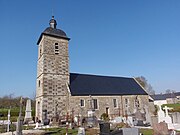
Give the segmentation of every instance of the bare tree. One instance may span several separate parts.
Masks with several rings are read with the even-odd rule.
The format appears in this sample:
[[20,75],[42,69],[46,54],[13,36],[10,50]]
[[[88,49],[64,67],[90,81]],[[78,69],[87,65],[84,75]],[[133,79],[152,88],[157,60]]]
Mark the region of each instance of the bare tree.
[[140,85],[144,88],[149,95],[154,95],[155,93],[155,92],[152,86],[151,87],[151,83],[150,85],[147,80],[144,76],[139,76],[141,77],[135,77],[136,81],[138,81]]

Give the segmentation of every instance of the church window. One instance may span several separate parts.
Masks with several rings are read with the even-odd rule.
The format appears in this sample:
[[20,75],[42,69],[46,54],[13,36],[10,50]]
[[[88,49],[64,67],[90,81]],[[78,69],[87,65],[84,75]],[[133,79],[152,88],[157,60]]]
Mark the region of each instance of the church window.
[[125,106],[127,109],[129,102],[127,98],[126,97],[125,102]]
[[98,109],[98,104],[97,99],[93,99],[93,107],[94,109]]
[[39,79],[38,84],[39,88],[41,83]]
[[59,54],[59,47],[58,43],[55,43],[55,54]]
[[115,109],[117,106],[117,99],[113,99],[113,105]]
[[138,108],[140,107],[140,103],[137,96],[136,97],[134,103],[135,107]]
[[80,102],[80,106],[83,107],[85,106],[85,100],[81,99]]

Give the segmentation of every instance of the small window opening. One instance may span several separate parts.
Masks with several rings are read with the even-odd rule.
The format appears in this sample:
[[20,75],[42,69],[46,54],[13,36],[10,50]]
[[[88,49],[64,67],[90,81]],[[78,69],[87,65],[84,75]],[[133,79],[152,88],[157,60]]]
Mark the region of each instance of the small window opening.
[[93,99],[93,104],[94,108],[93,106],[94,109],[98,109],[98,104],[97,99]]
[[59,54],[59,47],[58,43],[55,43],[55,54]]
[[115,99],[113,99],[113,104],[115,109],[117,106],[117,100]]
[[80,106],[83,107],[85,106],[85,102],[82,98],[80,101]]
[[39,86],[39,88],[41,83],[39,79],[38,86]]
[[125,102],[125,106],[127,109],[129,102],[127,98],[126,97]]

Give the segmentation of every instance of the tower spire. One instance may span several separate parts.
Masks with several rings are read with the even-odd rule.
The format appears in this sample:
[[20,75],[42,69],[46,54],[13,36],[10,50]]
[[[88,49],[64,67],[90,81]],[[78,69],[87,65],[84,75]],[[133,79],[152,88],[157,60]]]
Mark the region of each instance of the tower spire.
[[57,22],[56,21],[54,18],[53,14],[52,17],[52,18],[49,23],[50,27],[56,29]]

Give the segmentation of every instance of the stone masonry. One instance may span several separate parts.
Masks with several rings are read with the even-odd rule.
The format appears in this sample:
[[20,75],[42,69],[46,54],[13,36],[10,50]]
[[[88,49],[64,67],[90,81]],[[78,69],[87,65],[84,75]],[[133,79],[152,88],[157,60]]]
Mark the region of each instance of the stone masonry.
[[[41,120],[43,119],[42,112],[43,110],[47,110],[48,114],[48,118],[50,118],[54,116],[58,113],[59,114],[65,114],[67,111],[67,86],[69,83],[69,66],[68,45],[68,41],[64,39],[57,38],[46,35],[43,35],[43,36],[39,45],[38,63],[37,70],[37,82],[36,87],[37,85],[36,98],[36,109],[37,107],[36,113],[36,117],[37,117]],[[55,53],[55,43],[57,47],[58,46],[56,49],[57,50]]]
[[[93,99],[97,99],[98,108],[96,109],[95,110],[95,114],[98,118],[99,117],[104,113],[106,113],[106,108],[108,108],[108,113],[111,119],[112,118],[118,116],[124,116],[127,114],[129,115],[135,113],[135,103],[136,95],[126,95],[120,96],[116,95],[118,96],[92,96],[91,98]],[[90,108],[90,96],[70,96],[70,110],[75,110],[75,115],[79,115],[78,114],[83,116],[87,116],[87,112],[89,109]],[[138,109],[142,111],[143,113],[145,105],[148,105],[148,95],[138,95],[139,105]],[[116,99],[117,103],[117,105],[118,106],[114,107],[113,99]],[[84,100],[85,105],[83,106],[80,105],[80,100]]]

